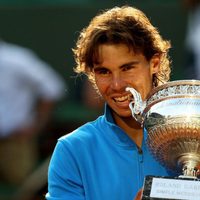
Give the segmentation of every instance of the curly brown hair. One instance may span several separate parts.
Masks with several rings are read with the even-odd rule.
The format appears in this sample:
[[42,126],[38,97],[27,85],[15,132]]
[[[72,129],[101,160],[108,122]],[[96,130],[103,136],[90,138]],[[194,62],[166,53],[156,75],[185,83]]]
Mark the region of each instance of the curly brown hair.
[[151,24],[149,20],[144,13],[140,10],[133,7],[127,6],[120,7],[115,7],[111,9],[104,11],[92,19],[88,27],[84,28],[80,34],[76,44],[76,46],[73,50],[75,58],[77,65],[74,70],[78,73],[83,73],[87,75],[91,81],[95,84],[93,75],[92,71],[94,63],[98,63],[99,56],[98,51],[99,46],[103,44],[125,44],[128,48],[136,53],[142,53],[146,58],[149,61],[155,54],[160,55],[161,60],[160,65],[160,71],[153,77],[154,85],[155,86],[161,85],[169,80],[171,71],[170,66],[170,61],[169,57],[168,52],[171,46],[170,42],[162,38],[157,29]]

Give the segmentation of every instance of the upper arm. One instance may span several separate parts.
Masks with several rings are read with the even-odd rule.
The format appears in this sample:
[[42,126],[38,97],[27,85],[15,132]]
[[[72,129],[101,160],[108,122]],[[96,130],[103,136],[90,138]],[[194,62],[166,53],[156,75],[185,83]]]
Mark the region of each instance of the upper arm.
[[83,186],[80,173],[78,166],[74,157],[67,147],[63,143],[59,142],[58,142],[55,149],[50,162],[48,173],[48,192],[46,195],[46,199],[49,200],[85,200],[85,195]]

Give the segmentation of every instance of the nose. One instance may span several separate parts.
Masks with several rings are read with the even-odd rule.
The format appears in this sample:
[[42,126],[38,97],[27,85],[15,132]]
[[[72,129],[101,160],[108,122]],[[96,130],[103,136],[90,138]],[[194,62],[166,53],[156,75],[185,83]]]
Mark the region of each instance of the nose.
[[124,80],[123,79],[120,75],[113,75],[112,78],[110,85],[110,86],[113,90],[118,91],[124,89],[126,87],[125,84]]

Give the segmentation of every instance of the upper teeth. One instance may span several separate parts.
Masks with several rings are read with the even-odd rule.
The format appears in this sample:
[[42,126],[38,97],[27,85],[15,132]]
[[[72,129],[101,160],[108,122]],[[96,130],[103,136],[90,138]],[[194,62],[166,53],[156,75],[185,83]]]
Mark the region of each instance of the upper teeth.
[[132,99],[131,98],[131,94],[128,95],[120,97],[116,97],[115,100],[116,101],[120,101],[120,102],[128,100]]

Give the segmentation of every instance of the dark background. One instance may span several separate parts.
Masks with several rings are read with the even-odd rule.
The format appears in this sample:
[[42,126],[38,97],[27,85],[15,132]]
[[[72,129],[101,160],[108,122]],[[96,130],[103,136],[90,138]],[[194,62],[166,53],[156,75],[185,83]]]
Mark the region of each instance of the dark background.
[[76,91],[80,84],[81,80],[74,77],[73,68],[75,64],[73,58],[72,50],[80,30],[87,25],[91,18],[98,12],[103,9],[112,7],[116,5],[122,5],[127,4],[136,6],[145,12],[152,22],[158,28],[165,39],[171,40],[172,46],[170,53],[173,62],[172,65],[172,75],[171,80],[179,79],[183,78],[183,72],[185,63],[184,48],[184,44],[187,16],[181,0],[143,0],[127,1],[83,0],[73,0],[69,1],[59,0],[54,1],[48,0],[28,0],[30,1],[22,0],[0,0],[0,34],[3,39],[32,49],[43,59],[52,65],[65,79],[68,85],[69,85],[67,93],[68,97],[68,103],[72,102],[74,103],[79,101],[80,99]]
[[[172,48],[170,54],[172,61],[172,73],[171,80],[183,79],[186,59],[185,48],[184,44],[187,20],[187,12],[183,5],[183,0],[133,0],[131,1],[91,0],[6,0],[0,0],[0,34],[3,39],[9,42],[21,45],[32,49],[44,60],[50,64],[56,69],[65,80],[68,86],[66,92],[66,96],[57,106],[54,113],[51,125],[47,128],[46,133],[41,140],[41,158],[46,159],[52,152],[58,137],[69,132],[75,128],[89,120],[95,119],[98,113],[95,109],[91,109],[85,106],[82,102],[81,93],[83,80],[76,77],[73,71],[73,67],[75,66],[72,51],[79,33],[100,10],[126,4],[135,6],[144,11],[151,21],[160,31],[162,36],[166,39],[170,40],[172,44]],[[38,193],[38,200],[46,191],[46,184]]]

